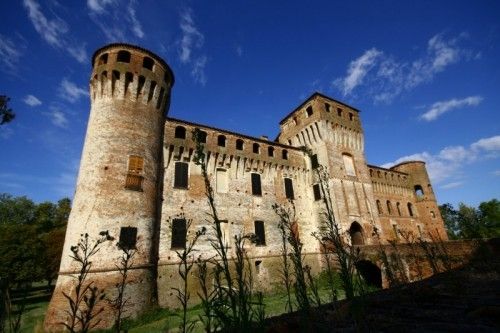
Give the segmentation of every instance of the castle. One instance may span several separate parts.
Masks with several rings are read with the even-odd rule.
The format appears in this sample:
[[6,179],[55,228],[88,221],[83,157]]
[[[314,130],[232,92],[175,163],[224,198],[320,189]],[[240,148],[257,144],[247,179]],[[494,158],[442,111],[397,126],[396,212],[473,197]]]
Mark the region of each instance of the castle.
[[[321,265],[319,243],[311,234],[318,229],[323,208],[320,191],[313,170],[319,164],[327,167],[335,217],[348,241],[355,245],[373,244],[377,241],[372,235],[374,228],[378,229],[382,242],[398,237],[398,230],[406,230],[422,237],[433,231],[446,240],[446,233],[424,162],[417,161],[405,162],[388,169],[367,164],[364,154],[364,138],[359,109],[316,92],[280,121],[280,135],[273,141],[263,137],[257,138],[191,122],[167,117],[174,75],[166,62],[148,50],[128,44],[110,44],[97,50],[92,57],[93,68],[90,80],[91,109],[72,210],[68,224],[59,277],[46,317],[45,328],[56,331],[66,319],[67,301],[61,292],[73,292],[75,265],[70,257],[71,246],[77,244],[81,234],[97,235],[104,229],[122,242],[137,247],[126,293],[134,298],[131,313],[139,313],[156,303],[164,307],[178,307],[171,288],[178,285],[176,249],[182,248],[197,228],[210,225],[207,219],[208,207],[201,168],[193,162],[195,145],[192,134],[196,128],[205,147],[206,161],[224,234],[255,233],[258,238],[257,244],[248,244],[248,254],[254,268],[256,282],[263,290],[271,288],[277,280],[281,239],[277,226],[278,218],[271,207],[275,203],[282,204],[293,198],[296,207],[299,233],[309,262],[317,270]],[[93,258],[93,266],[88,278],[110,294],[120,277],[116,267],[121,253],[115,243],[107,242]],[[208,241],[202,240],[197,247],[201,254],[211,256],[215,254]],[[193,221],[193,230],[186,233],[186,218]],[[312,157],[303,152],[303,145],[313,153]],[[109,319],[101,325],[112,325]]]

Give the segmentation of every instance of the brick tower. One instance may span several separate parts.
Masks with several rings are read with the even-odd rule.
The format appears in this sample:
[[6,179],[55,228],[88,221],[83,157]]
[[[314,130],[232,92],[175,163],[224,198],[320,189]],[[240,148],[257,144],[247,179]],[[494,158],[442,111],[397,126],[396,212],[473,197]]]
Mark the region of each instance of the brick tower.
[[[45,328],[49,331],[63,330],[62,323],[67,320],[68,302],[61,292],[69,294],[73,292],[77,267],[71,258],[71,247],[77,244],[81,234],[89,233],[90,238],[96,238],[101,231],[107,230],[116,240],[102,244],[100,251],[92,258],[92,267],[87,279],[111,296],[119,277],[116,266],[122,253],[116,245],[118,241],[138,248],[133,263],[134,268],[130,273],[126,292],[133,302],[128,311],[134,315],[143,311],[156,302],[155,292],[156,288],[155,272],[157,260],[157,242],[161,204],[162,164],[162,147],[165,118],[168,112],[171,89],[174,83],[174,76],[168,64],[158,56],[142,48],[126,44],[111,44],[95,51],[92,60],[93,68],[90,83],[91,108],[72,210],[69,218],[58,280],[46,315]],[[115,317],[104,313],[100,327],[110,327]]]

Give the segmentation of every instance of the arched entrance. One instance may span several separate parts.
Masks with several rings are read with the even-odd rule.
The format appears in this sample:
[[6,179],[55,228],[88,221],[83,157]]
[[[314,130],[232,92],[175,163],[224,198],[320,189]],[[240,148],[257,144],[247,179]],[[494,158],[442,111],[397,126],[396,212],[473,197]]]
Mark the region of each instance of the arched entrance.
[[363,234],[363,230],[360,224],[356,222],[353,222],[350,227],[349,232],[351,239],[351,244],[354,245],[363,245],[364,243]]
[[380,268],[368,260],[359,260],[355,265],[358,271],[365,281],[369,286],[373,286],[378,288],[382,288],[382,276]]

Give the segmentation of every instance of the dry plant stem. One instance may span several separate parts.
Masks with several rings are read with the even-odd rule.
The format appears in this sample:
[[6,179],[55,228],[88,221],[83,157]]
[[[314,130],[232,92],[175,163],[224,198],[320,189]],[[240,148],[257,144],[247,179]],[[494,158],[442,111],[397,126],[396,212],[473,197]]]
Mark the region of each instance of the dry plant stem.
[[126,309],[129,305],[130,297],[125,298],[125,291],[128,280],[128,273],[132,267],[132,260],[136,252],[136,248],[127,248],[119,243],[117,245],[122,252],[122,255],[120,259],[120,263],[117,267],[119,271],[121,277],[120,281],[117,285],[117,291],[118,293],[116,298],[110,302],[116,313],[115,326],[115,330],[117,333],[121,332],[121,328],[124,317],[124,313]]
[[288,311],[290,314],[293,310],[293,307],[291,299],[292,277],[290,270],[289,254],[288,250],[287,233],[284,223],[279,223],[278,226],[281,236],[282,246],[281,251],[282,261],[281,278],[285,286],[286,293],[287,297],[287,301],[285,305],[285,311]]
[[87,277],[92,265],[91,259],[95,254],[99,252],[101,244],[105,242],[113,239],[106,230],[99,234],[99,238],[94,242],[90,242],[88,234],[82,235],[77,245],[71,247],[72,254],[70,257],[79,265],[79,274],[75,277],[76,281],[75,291],[73,295],[63,292],[63,296],[67,299],[69,306],[69,310],[64,311],[68,314],[68,322],[61,323],[72,333],[76,332],[79,327],[79,332],[86,332],[98,324],[101,320],[95,320],[102,311],[102,309],[94,311],[95,305],[104,298],[104,293],[94,286],[92,281],[87,283]]

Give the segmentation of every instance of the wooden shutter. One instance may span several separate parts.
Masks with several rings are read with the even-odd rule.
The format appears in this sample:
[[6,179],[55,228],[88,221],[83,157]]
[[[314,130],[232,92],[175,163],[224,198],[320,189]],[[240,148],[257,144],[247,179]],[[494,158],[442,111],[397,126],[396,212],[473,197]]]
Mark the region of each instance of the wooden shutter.
[[316,200],[316,201],[321,199],[320,185],[318,184],[314,184],[313,187],[314,196],[314,200]]
[[285,188],[286,198],[293,200],[294,198],[293,184],[292,179],[288,178],[284,178],[284,179]]
[[175,166],[174,187],[179,188],[188,188],[188,164],[183,162],[176,162]]
[[187,230],[186,229],[186,220],[184,219],[173,219],[172,224],[172,229],[171,248],[185,248]]
[[129,157],[129,164],[128,169],[129,173],[138,174],[142,174],[143,168],[143,158],[138,156],[134,156],[132,155],[130,156]]
[[126,250],[134,249],[136,247],[137,233],[137,228],[133,227],[122,227],[120,230],[120,234],[119,241],[120,247],[121,247]]
[[256,245],[266,245],[265,236],[264,222],[262,221],[254,221],[255,229],[255,234],[257,237]]

